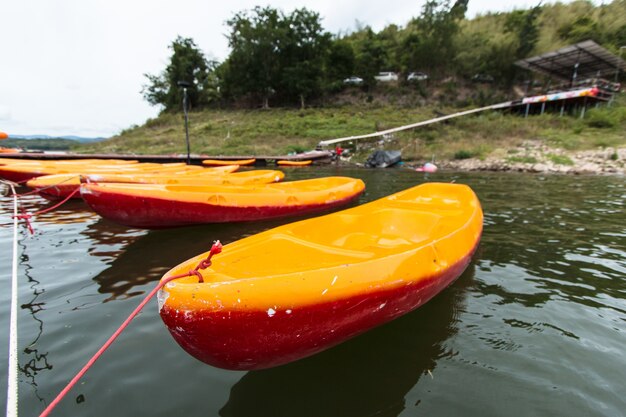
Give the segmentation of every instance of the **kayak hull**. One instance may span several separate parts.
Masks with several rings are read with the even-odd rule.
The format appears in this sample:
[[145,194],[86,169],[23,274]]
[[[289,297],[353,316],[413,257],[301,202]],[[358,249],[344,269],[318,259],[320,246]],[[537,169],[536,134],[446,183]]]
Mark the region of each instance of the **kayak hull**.
[[93,210],[101,216],[118,223],[131,227],[155,229],[199,224],[256,221],[296,215],[302,215],[331,209],[348,204],[359,197],[360,193],[350,197],[327,203],[300,205],[237,207],[227,207],[206,203],[185,202],[141,196],[120,195],[108,196],[97,191],[88,193],[82,193],[82,197]]
[[284,225],[228,244],[213,258],[209,267],[201,271],[202,283],[196,275],[185,276],[207,258],[207,253],[196,256],[170,270],[164,277],[181,276],[165,285],[159,293],[159,313],[174,338],[185,350],[201,361],[218,367],[241,370],[269,368],[312,355],[405,314],[421,306],[453,282],[466,268],[480,241],[483,217],[478,199],[468,186],[456,184],[426,183],[366,204],[323,216]]
[[204,363],[221,368],[235,370],[254,370],[270,368],[284,364],[315,354],[401,316],[418,308],[455,281],[462,273],[470,262],[475,247],[463,259],[442,273],[420,281],[389,290],[373,291],[334,301],[285,310],[240,311],[236,310],[210,311],[195,310],[187,311],[173,309],[164,304],[160,311],[161,317],[173,337],[185,351]]
[[105,218],[131,227],[150,228],[162,228],[195,224],[256,221],[296,215],[303,215],[337,208],[357,199],[363,191],[365,186],[361,180],[339,177],[330,177],[317,179],[249,186],[199,186],[144,184],[82,184],[81,195],[85,202],[97,213]]

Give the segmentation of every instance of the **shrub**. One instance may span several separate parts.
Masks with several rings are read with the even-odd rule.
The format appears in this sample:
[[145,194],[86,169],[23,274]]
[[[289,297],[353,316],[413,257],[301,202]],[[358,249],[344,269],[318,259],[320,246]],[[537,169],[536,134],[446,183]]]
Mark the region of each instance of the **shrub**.
[[619,122],[615,116],[609,112],[602,109],[593,109],[588,112],[588,116],[586,120],[586,124],[590,127],[596,128],[607,129],[613,128],[617,126]]
[[562,155],[552,154],[548,154],[548,159],[552,161],[554,163],[560,165],[564,165],[573,166],[574,162],[568,156]]
[[454,159],[459,160],[468,159],[473,157],[476,155],[472,152],[467,150],[460,150],[454,153]]

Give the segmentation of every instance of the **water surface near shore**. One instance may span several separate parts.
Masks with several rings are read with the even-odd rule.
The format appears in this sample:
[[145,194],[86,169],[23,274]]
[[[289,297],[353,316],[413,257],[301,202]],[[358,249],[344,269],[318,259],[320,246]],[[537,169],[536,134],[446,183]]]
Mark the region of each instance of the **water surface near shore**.
[[[439,173],[427,176],[408,170],[372,170],[331,167],[285,169],[287,180],[329,175],[347,175],[363,178],[368,188],[359,201],[366,202],[426,181],[454,181],[470,185],[478,194],[486,216],[482,242],[467,271],[452,285],[419,310],[313,357],[265,371],[235,372],[210,367],[189,356],[173,340],[162,323],[154,299],[57,408],[55,415],[124,416],[370,416],[456,415],[471,416],[558,416],[621,415],[626,408],[622,385],[626,378],[626,228],[626,187],[623,177],[572,176],[488,173]],[[215,238],[226,243],[286,222],[280,221],[201,226],[157,231],[129,229],[101,219],[80,202],[71,202],[36,219],[34,237],[21,228],[19,242],[19,414],[38,415],[119,325],[170,267],[208,249]],[[0,370],[7,375],[11,248],[11,198],[0,200],[0,281],[5,289],[0,295],[0,341]],[[37,197],[25,197],[26,207],[32,211],[51,204]],[[6,380],[1,380],[0,390],[6,393]]]

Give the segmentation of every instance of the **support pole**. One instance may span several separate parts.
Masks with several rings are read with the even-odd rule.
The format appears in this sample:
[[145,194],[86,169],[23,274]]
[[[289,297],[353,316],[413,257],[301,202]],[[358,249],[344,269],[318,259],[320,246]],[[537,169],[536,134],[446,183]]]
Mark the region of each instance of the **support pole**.
[[185,127],[185,132],[187,152],[187,164],[189,165],[191,164],[190,157],[190,145],[188,127],[188,102],[187,89],[193,85],[186,81],[178,81],[177,84],[178,86],[183,88],[183,107]]
[[184,92],[183,103],[184,118],[185,124],[186,148],[187,146],[187,164],[190,165],[190,145],[188,127],[188,110],[187,93],[187,89],[188,88],[184,87],[183,92]]

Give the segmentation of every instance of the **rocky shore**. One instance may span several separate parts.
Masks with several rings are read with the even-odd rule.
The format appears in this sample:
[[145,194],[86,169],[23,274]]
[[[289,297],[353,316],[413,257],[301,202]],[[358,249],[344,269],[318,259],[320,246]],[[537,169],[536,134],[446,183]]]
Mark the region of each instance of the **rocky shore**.
[[541,142],[526,141],[520,146],[507,151],[501,150],[494,152],[484,159],[472,158],[458,160],[440,161],[436,164],[442,169],[449,169],[465,171],[510,171],[540,173],[582,174],[615,174],[622,175],[626,174],[626,147],[616,148],[606,148],[601,150],[569,151],[563,149],[549,147]]

